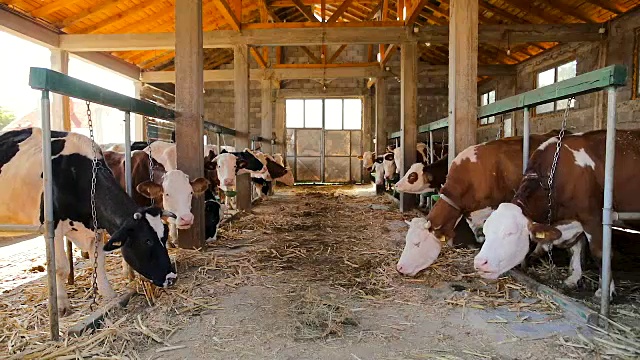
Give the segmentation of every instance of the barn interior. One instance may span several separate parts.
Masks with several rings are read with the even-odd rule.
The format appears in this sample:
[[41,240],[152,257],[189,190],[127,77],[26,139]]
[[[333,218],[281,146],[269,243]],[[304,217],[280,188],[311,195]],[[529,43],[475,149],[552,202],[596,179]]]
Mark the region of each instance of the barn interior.
[[[194,227],[179,231],[178,248],[167,249],[180,275],[175,287],[164,289],[150,285],[140,276],[132,281],[122,276],[119,251],[107,255],[108,276],[119,298],[93,301],[92,264],[73,246],[72,277],[66,285],[74,312],[55,320],[57,336],[53,335],[44,237],[6,235],[1,239],[0,354],[8,359],[200,359],[223,358],[254,359],[462,359],[637,358],[640,354],[640,251],[637,231],[613,228],[613,269],[617,293],[603,318],[600,299],[593,297],[600,277],[599,266],[585,254],[583,282],[577,290],[562,286],[570,266],[567,251],[553,251],[525,270],[515,270],[493,282],[476,275],[472,260],[482,245],[444,247],[436,263],[412,278],[395,271],[411,219],[425,216],[429,209],[419,208],[420,196],[395,191],[391,180],[386,195],[376,188],[360,157],[368,151],[380,155],[399,147],[404,164],[398,178],[417,160],[413,150],[418,143],[449,149],[435,157],[451,159],[469,146],[503,138],[541,134],[564,127],[573,134],[606,128],[613,108],[615,129],[638,129],[640,106],[640,0],[619,0],[0,0],[0,29],[51,49],[51,70],[67,75],[69,57],[78,57],[132,80],[136,98],[154,106],[151,112],[132,105],[115,106],[125,97],[98,91],[93,85],[61,85],[62,91],[51,90],[51,129],[71,131],[69,98],[78,98],[131,113],[132,142],[175,141],[178,168],[193,178],[203,176],[202,150],[205,145],[227,146],[280,155],[297,183],[291,187],[277,182],[268,197],[258,195],[248,175],[237,175],[234,209],[226,213],[216,241],[205,241],[202,197],[193,197]],[[569,103],[563,95],[543,93],[554,86],[575,96]],[[544,101],[526,105],[527,96],[538,90]]]

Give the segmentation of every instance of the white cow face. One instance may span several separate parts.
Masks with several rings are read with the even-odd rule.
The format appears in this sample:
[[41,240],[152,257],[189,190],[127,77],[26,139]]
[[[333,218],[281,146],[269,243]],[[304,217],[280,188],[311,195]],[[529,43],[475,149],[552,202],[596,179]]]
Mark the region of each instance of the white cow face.
[[397,271],[404,275],[415,276],[417,273],[431,265],[438,257],[442,247],[441,243],[431,230],[431,225],[429,221],[424,218],[413,218],[411,222],[407,222],[409,229],[407,233],[405,246],[401,256],[397,264]]
[[529,221],[522,212],[521,208],[514,204],[510,203],[502,203],[488,218],[483,227],[485,238],[481,251],[477,254],[474,260],[474,267],[481,277],[489,279],[496,279],[503,273],[511,269],[522,262],[525,258],[529,249]]
[[237,157],[230,153],[221,153],[214,159],[217,163],[217,172],[218,178],[220,182],[220,188],[224,191],[230,190],[235,188],[236,183],[237,161]]
[[384,174],[385,179],[392,180],[397,169],[396,163],[394,159],[394,155],[393,151],[388,153],[384,154],[383,158]]
[[397,147],[393,149],[394,159],[396,167],[396,173],[400,173],[400,169],[401,169],[403,165],[402,162],[403,159],[402,154],[402,149],[399,147]]
[[369,151],[365,151],[362,156],[358,156],[359,160],[363,161],[363,169],[368,172],[372,172],[374,165],[375,159],[376,157],[374,152]]
[[374,171],[375,171],[375,184],[378,185],[384,185],[384,173],[385,175],[384,166],[381,160],[380,162],[376,161],[377,162],[373,162],[372,166]]
[[136,188],[142,195],[151,198],[157,198],[162,196],[162,205],[163,209],[172,213],[177,217],[167,219],[171,223],[176,224],[178,229],[188,229],[193,223],[194,217],[191,211],[191,201],[194,194],[200,195],[209,187],[209,181],[204,178],[198,178],[190,182],[188,176],[180,170],[170,170],[163,175],[161,185],[148,181],[139,184]]
[[419,194],[436,191],[431,184],[433,178],[431,174],[424,171],[426,166],[422,163],[414,163],[406,173],[396,184],[396,191],[413,194]]

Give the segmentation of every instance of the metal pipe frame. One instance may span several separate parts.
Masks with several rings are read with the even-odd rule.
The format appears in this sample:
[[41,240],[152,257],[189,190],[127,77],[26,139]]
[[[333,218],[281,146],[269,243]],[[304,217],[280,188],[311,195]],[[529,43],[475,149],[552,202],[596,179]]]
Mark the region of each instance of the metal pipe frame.
[[600,314],[605,317],[608,317],[610,308],[609,303],[610,299],[611,267],[611,243],[613,216],[613,194],[614,174],[616,131],[616,88],[612,86],[607,89],[608,100],[607,111],[606,138],[605,165],[604,192],[603,213],[603,235],[601,277],[601,303]]
[[49,90],[42,90],[41,107],[42,147],[43,155],[42,162],[43,166],[44,216],[44,234],[46,246],[47,267],[48,289],[49,316],[50,320],[50,333],[52,340],[57,341],[60,339],[59,332],[59,320],[57,298],[57,288],[55,250],[55,234],[53,214],[53,194],[52,171],[51,140],[50,107]]
[[530,147],[530,108],[526,106],[523,110],[523,155],[522,153],[523,159],[523,168],[522,173],[524,174],[526,170],[528,164]]
[[622,221],[627,220],[640,220],[640,212],[614,212],[612,216],[613,216],[613,220],[618,220]]
[[130,124],[131,112],[125,112],[124,122],[125,124],[125,142],[124,140],[125,148],[125,177],[126,191],[130,198],[133,194],[132,189],[132,172],[131,149],[131,137]]

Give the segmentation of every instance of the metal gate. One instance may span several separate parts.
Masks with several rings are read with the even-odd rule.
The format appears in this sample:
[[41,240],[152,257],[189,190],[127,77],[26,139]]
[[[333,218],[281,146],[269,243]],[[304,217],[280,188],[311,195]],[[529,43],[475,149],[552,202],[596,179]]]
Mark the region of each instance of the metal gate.
[[294,172],[295,182],[328,183],[362,183],[362,169],[361,162],[357,157],[362,154],[362,130],[328,130],[320,128],[311,129],[303,128],[287,128],[287,162]]

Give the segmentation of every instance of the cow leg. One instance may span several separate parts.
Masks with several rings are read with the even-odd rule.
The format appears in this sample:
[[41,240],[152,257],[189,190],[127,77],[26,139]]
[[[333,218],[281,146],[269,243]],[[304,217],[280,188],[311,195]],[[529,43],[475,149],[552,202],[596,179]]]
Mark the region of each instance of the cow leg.
[[582,270],[581,266],[582,256],[582,251],[584,244],[584,237],[581,235],[577,235],[579,236],[578,240],[570,249],[571,254],[572,256],[570,262],[571,272],[569,277],[563,281],[565,285],[571,288],[578,288],[578,283],[582,277]]
[[55,267],[56,271],[56,284],[57,306],[60,316],[65,316],[71,313],[71,305],[66,291],[65,284],[68,278],[70,271],[70,267],[66,257],[66,253],[64,247],[64,239],[63,230],[64,224],[60,222],[54,234]]
[[[117,293],[113,290],[108,280],[105,265],[105,253],[102,246],[98,246],[97,249],[97,270],[96,268],[97,276],[96,281],[99,294],[103,296],[106,299],[110,299],[116,297]],[[94,250],[89,252],[91,264],[93,266],[95,259]],[[91,242],[92,249],[96,249],[93,247],[95,244],[95,237]]]

